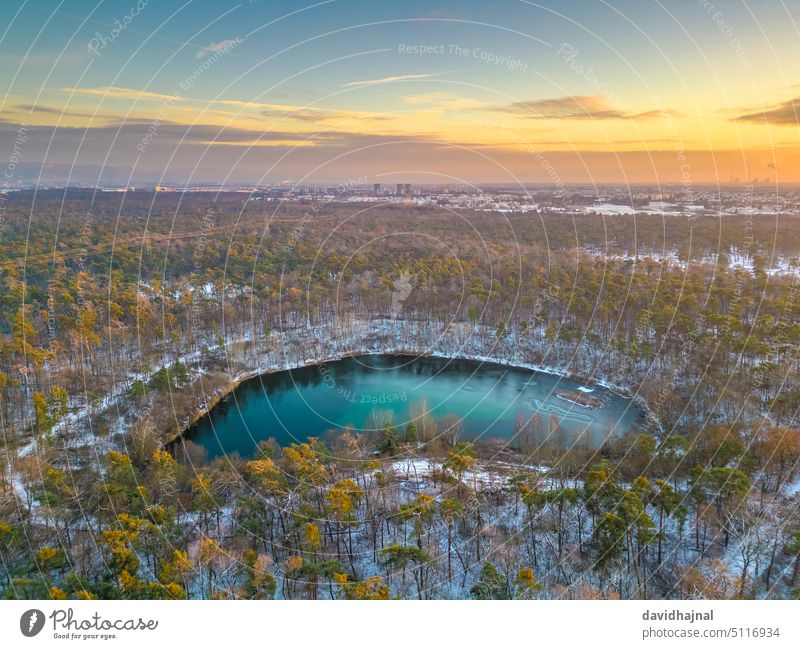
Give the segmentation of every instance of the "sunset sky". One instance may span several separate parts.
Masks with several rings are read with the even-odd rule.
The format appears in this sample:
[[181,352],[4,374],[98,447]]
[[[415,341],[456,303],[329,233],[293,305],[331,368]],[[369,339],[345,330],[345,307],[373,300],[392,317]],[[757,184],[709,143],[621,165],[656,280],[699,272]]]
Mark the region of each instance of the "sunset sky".
[[103,1],[5,0],[0,28],[0,74],[4,91],[0,104],[0,141],[4,162],[13,156],[19,170],[13,182],[36,176],[43,163],[48,174],[77,182],[335,182],[367,177],[369,182],[461,182],[624,183],[727,182],[734,178],[800,183],[800,0],[672,0],[439,2],[285,1]]

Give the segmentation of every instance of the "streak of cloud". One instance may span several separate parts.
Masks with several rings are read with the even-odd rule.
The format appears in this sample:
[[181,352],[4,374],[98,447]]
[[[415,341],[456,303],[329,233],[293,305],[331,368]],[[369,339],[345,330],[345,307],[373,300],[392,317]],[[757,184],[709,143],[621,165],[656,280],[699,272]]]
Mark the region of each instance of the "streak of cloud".
[[207,46],[201,48],[196,52],[195,57],[197,60],[202,59],[208,55],[220,52],[226,52],[233,48],[242,44],[247,39],[235,38],[211,43]]
[[420,73],[418,74],[409,74],[389,76],[377,79],[353,81],[342,84],[340,87],[344,88],[362,86],[379,85],[399,81],[429,78],[435,76],[433,73]]
[[181,99],[177,96],[142,90],[112,86],[100,86],[102,87],[80,88],[67,87],[60,89],[64,92],[82,95],[101,96],[105,98],[118,99],[149,100],[153,100],[164,101]]
[[800,97],[796,97],[766,110],[748,109],[742,114],[733,119],[735,121],[757,123],[764,123],[782,125],[792,125],[796,126],[800,125]]
[[577,95],[556,98],[517,102],[504,106],[498,107],[494,110],[515,114],[530,119],[596,120],[623,119],[652,119],[666,116],[675,117],[680,114],[676,111],[667,109],[663,110],[651,110],[640,112],[627,112],[613,105],[604,97],[600,95]]

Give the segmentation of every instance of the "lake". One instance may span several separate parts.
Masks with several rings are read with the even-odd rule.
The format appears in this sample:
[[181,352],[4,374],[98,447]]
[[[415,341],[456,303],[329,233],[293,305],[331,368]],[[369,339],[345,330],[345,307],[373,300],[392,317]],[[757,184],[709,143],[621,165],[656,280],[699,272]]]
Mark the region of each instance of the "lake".
[[[623,435],[635,427],[644,428],[644,411],[630,399],[595,385],[589,386],[565,377],[487,362],[422,356],[366,355],[300,368],[261,375],[244,382],[186,433],[185,438],[205,448],[210,459],[235,452],[244,457],[253,457],[258,442],[273,437],[281,446],[342,431],[349,426],[359,432],[378,432],[390,423],[402,438],[410,421],[422,432],[431,431],[431,418],[452,437],[471,441],[508,440],[513,446],[536,445],[546,440],[566,447],[577,441],[594,449],[611,436]],[[597,407],[586,407],[568,400],[583,395]]]

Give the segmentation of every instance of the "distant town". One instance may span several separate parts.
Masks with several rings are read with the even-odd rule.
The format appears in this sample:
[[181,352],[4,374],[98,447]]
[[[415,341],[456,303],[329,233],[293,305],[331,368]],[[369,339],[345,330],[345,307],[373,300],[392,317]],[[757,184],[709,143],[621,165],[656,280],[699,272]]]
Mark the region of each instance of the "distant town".
[[[73,189],[109,192],[188,192],[239,193],[248,194],[247,201],[298,203],[306,202],[339,203],[391,203],[504,213],[551,212],[607,215],[652,214],[690,218],[703,215],[771,215],[800,216],[800,185],[775,185],[767,179],[718,185],[693,186],[675,185],[656,186],[568,185],[563,186],[541,185],[514,186],[502,185],[419,185],[408,183],[368,183],[364,178],[335,184],[225,185],[204,185],[176,186],[151,184],[98,187],[77,184]],[[0,194],[16,190],[11,187],[0,187]],[[64,188],[53,186],[39,186],[38,190]],[[20,187],[21,192],[33,187]]]

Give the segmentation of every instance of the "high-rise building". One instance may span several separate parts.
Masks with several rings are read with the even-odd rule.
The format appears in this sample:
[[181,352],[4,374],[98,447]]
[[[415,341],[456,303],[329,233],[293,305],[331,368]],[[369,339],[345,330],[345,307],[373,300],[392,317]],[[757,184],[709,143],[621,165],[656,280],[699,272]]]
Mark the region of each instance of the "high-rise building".
[[403,192],[403,185],[402,183],[398,183],[396,184],[395,195],[397,196],[401,196]]
[[404,189],[403,194],[408,197],[412,196],[412,186],[409,182],[404,185]]
[[373,191],[374,195],[381,195],[382,191],[381,190],[381,184],[376,182],[373,186]]

